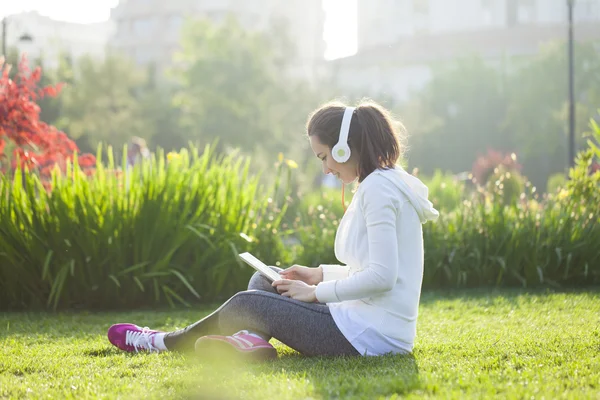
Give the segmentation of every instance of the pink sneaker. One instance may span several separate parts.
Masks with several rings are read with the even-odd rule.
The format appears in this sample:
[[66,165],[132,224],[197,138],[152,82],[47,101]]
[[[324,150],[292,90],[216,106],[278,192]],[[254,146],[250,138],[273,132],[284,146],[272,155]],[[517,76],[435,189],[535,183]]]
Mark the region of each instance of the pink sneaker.
[[129,352],[138,352],[138,350],[153,352],[160,352],[154,345],[154,337],[156,333],[163,333],[159,331],[151,330],[147,327],[142,328],[136,325],[127,323],[122,323],[120,324],[115,324],[110,327],[107,334],[110,342],[115,346],[122,350]]
[[195,343],[195,350],[197,354],[212,356],[220,356],[226,353],[236,356],[240,355],[253,361],[263,361],[277,358],[277,351],[269,342],[244,330],[237,333],[231,336],[210,335],[199,338]]

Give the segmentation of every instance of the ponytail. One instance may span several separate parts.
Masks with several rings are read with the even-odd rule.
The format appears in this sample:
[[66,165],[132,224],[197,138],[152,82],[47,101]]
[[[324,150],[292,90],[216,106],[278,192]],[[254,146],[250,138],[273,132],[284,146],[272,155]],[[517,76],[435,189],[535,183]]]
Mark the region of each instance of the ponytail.
[[359,128],[359,136],[355,147],[359,154],[359,183],[363,180],[376,169],[389,169],[394,167],[401,155],[401,149],[399,136],[394,127],[394,121],[387,110],[375,103],[362,104],[357,107],[356,118],[357,124]]

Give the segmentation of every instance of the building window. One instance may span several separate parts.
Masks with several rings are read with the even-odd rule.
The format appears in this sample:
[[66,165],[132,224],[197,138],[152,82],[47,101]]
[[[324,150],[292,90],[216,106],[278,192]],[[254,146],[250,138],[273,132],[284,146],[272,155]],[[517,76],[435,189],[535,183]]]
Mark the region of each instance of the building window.
[[493,21],[494,8],[493,5],[493,0],[481,0],[481,6],[483,18],[484,25],[492,25]]
[[600,4],[597,0],[593,0],[581,1],[575,1],[574,9],[573,9],[575,21],[600,21]]
[[535,18],[535,5],[533,0],[520,0],[518,6],[518,23],[527,23],[534,22]]
[[157,51],[156,47],[152,46],[139,46],[133,51],[133,56],[135,60],[138,65],[147,65],[153,62],[155,62],[158,57]]
[[149,36],[154,34],[157,28],[157,22],[156,18],[141,18],[133,21],[133,31],[134,35],[139,36]]
[[175,35],[179,34],[181,28],[183,23],[183,17],[179,15],[173,15],[168,18],[168,28],[167,28],[170,33]]
[[510,27],[517,25],[518,21],[518,5],[517,0],[506,0],[506,25]]
[[413,12],[416,14],[428,14],[429,12],[429,0],[413,0]]
[[119,19],[117,23],[117,36],[120,37],[126,36],[129,32],[130,21],[125,19]]

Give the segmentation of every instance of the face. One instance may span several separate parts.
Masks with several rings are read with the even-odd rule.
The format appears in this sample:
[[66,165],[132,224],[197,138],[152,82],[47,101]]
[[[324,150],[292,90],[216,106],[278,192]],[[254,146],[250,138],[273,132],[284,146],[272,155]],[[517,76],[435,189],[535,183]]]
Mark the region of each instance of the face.
[[324,174],[331,174],[337,176],[343,183],[348,184],[354,182],[358,177],[358,169],[357,154],[352,153],[349,160],[344,163],[339,163],[334,160],[331,154],[331,149],[326,145],[322,144],[316,135],[314,135],[309,137],[311,147],[314,153],[321,161]]

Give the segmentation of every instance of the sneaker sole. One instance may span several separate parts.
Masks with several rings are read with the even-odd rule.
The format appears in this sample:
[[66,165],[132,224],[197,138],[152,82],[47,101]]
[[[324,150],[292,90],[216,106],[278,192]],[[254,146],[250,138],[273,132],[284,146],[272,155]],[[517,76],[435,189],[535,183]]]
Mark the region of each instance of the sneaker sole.
[[225,341],[202,337],[195,342],[195,348],[196,354],[202,358],[213,359],[221,359],[224,357],[229,357],[241,360],[253,362],[260,362],[270,360],[277,359],[277,352],[275,348],[260,348],[244,351],[238,349],[233,345]]

